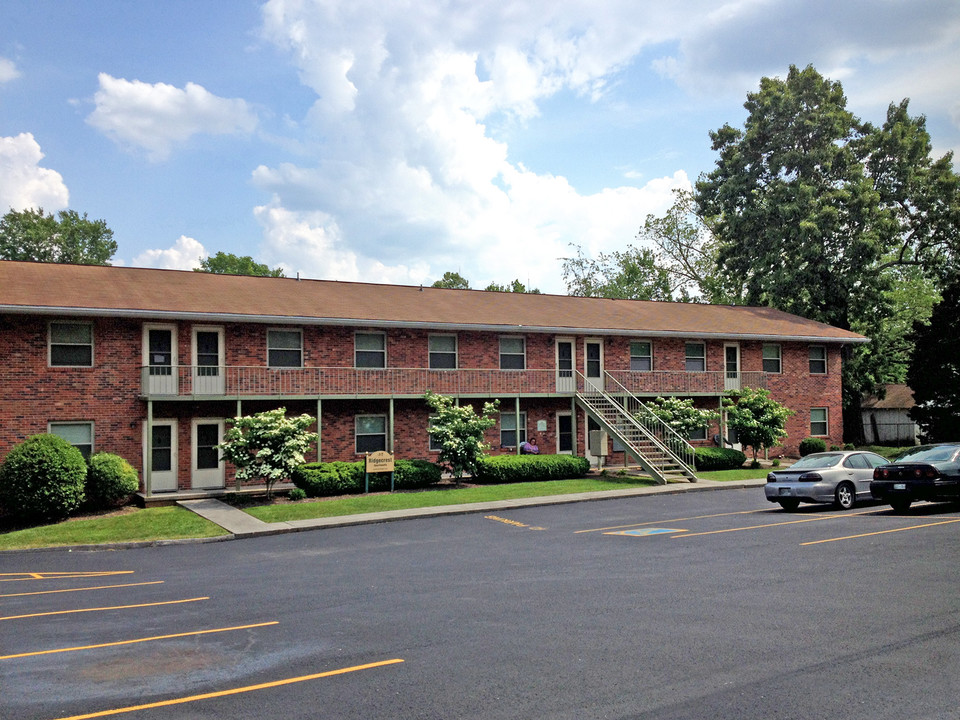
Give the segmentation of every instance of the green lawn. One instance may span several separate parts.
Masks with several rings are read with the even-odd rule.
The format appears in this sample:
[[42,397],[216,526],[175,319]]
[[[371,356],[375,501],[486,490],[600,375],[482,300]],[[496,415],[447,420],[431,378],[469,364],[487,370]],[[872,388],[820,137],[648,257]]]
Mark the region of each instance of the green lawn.
[[698,477],[709,480],[716,481],[740,481],[752,479],[765,479],[767,475],[773,468],[765,467],[759,469],[741,468],[721,471],[699,472]]
[[228,534],[222,528],[183,508],[171,506],[143,509],[132,509],[121,514],[74,519],[54,524],[12,531],[0,534],[0,550],[23,549],[55,546],[144,541],[167,539],[211,537]]

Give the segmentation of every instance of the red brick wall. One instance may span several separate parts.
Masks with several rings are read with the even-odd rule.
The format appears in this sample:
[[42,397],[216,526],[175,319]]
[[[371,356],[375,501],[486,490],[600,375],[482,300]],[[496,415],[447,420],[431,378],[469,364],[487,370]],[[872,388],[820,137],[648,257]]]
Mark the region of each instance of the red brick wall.
[[[0,316],[0,457],[29,435],[47,431],[50,421],[92,421],[95,425],[95,449],[118,453],[140,468],[146,403],[139,399],[143,322],[136,320],[94,318],[94,366],[90,368],[52,368],[47,365],[49,317]],[[799,442],[810,434],[810,408],[827,407],[829,418],[829,445],[842,443],[839,347],[828,345],[828,374],[810,375],[807,343],[781,343],[782,374],[767,376],[773,397],[797,412],[788,423],[789,437],[780,453],[796,454]],[[323,459],[355,459],[355,415],[360,414],[388,414],[389,400],[323,400],[322,441]],[[178,418],[179,484],[186,489],[190,482],[191,419],[197,417],[231,418],[236,412],[236,401],[202,402],[154,402],[155,418]],[[354,329],[345,327],[307,327],[303,328],[305,367],[354,367]],[[421,400],[395,400],[395,450],[400,457],[432,458],[426,436],[427,409]],[[266,366],[266,334],[271,325],[198,323],[202,326],[224,328],[226,364],[242,366]],[[536,435],[543,452],[556,451],[556,412],[569,412],[570,398],[522,398],[521,409],[527,413],[528,436]],[[424,368],[428,366],[428,330],[390,330],[386,331],[389,368]],[[458,367],[499,369],[499,333],[458,332]],[[526,368],[552,370],[555,366],[555,334],[526,334]],[[654,338],[654,370],[684,370],[684,338]],[[601,337],[605,367],[612,371],[629,369],[630,337]],[[176,324],[178,363],[191,365],[194,323],[180,322]],[[740,342],[741,369],[746,372],[762,370],[762,342]],[[724,344],[720,339],[707,341],[707,371],[723,370]],[[285,401],[288,412],[316,414],[316,401]],[[575,336],[575,369],[583,371],[585,336]],[[245,415],[276,404],[244,399]],[[487,440],[500,453],[499,426],[489,430]],[[578,452],[583,452],[584,423],[577,417]],[[717,407],[717,397],[697,399],[698,406]],[[501,398],[502,412],[512,412],[513,397]],[[480,408],[484,400],[472,398],[462,400]],[[540,419],[547,423],[547,431],[535,430]]]

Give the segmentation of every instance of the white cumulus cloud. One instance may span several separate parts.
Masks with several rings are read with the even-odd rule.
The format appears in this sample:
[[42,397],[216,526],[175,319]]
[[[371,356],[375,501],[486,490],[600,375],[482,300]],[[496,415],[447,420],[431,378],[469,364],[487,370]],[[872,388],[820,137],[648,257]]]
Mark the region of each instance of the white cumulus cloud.
[[193,238],[181,235],[174,245],[165,249],[153,249],[147,250],[133,258],[131,265],[135,267],[143,267],[180,270],[190,270],[200,267],[200,259],[208,256],[209,254],[201,243]]
[[96,107],[87,119],[88,123],[122,145],[143,149],[152,161],[161,161],[167,158],[174,148],[198,134],[225,135],[245,135],[253,132],[258,122],[257,116],[244,100],[222,98],[212,94],[200,85],[189,83],[182,89],[163,83],[150,84],[136,80],[128,80],[99,73],[99,88],[94,97]]
[[0,84],[8,82],[20,77],[20,73],[13,61],[7,58],[0,56]]
[[31,133],[22,133],[11,137],[0,137],[0,212],[5,212],[9,207],[18,210],[42,207],[49,212],[66,208],[69,202],[69,192],[59,172],[38,165],[44,156],[39,144]]

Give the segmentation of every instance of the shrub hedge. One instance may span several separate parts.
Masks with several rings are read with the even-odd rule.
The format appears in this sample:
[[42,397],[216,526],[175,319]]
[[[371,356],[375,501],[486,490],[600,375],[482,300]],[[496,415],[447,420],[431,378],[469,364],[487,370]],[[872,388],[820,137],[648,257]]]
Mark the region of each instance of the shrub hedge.
[[802,440],[799,445],[799,453],[801,457],[803,457],[812,453],[823,452],[827,451],[827,445],[825,439],[809,437]]
[[84,487],[87,476],[87,465],[80,451],[61,438],[50,434],[38,434],[30,437],[10,450],[0,468],[0,507],[16,519],[29,522],[63,519],[80,507],[84,499]]
[[125,503],[139,489],[139,479],[137,471],[123,458],[117,455],[105,452],[98,452],[90,457],[85,489],[86,501],[89,506],[96,508],[106,508]]
[[708,447],[696,447],[695,452],[695,468],[700,471],[710,471],[734,469],[741,467],[746,460],[746,456],[743,452],[730,448]]
[[495,484],[568,479],[583,477],[590,468],[589,461],[582,457],[570,455],[502,455],[486,457],[482,460],[479,471],[472,481],[478,484]]
[[[292,479],[293,484],[304,491],[308,497],[318,497],[362,493],[365,488],[364,462],[345,462],[337,461],[304,464],[295,470]],[[394,486],[396,490],[422,488],[440,481],[442,472],[439,467],[425,460],[397,460],[395,463]],[[390,476],[386,473],[370,474],[370,490],[378,492],[390,490]]]

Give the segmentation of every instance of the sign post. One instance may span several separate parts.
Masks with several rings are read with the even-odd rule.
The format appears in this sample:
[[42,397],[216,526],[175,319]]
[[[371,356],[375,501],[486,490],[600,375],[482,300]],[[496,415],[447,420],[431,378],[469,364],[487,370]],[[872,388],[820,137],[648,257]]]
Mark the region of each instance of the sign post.
[[369,474],[376,473],[390,472],[390,491],[394,492],[394,482],[395,464],[394,455],[385,451],[377,451],[377,452],[365,454],[365,493],[369,493]]

